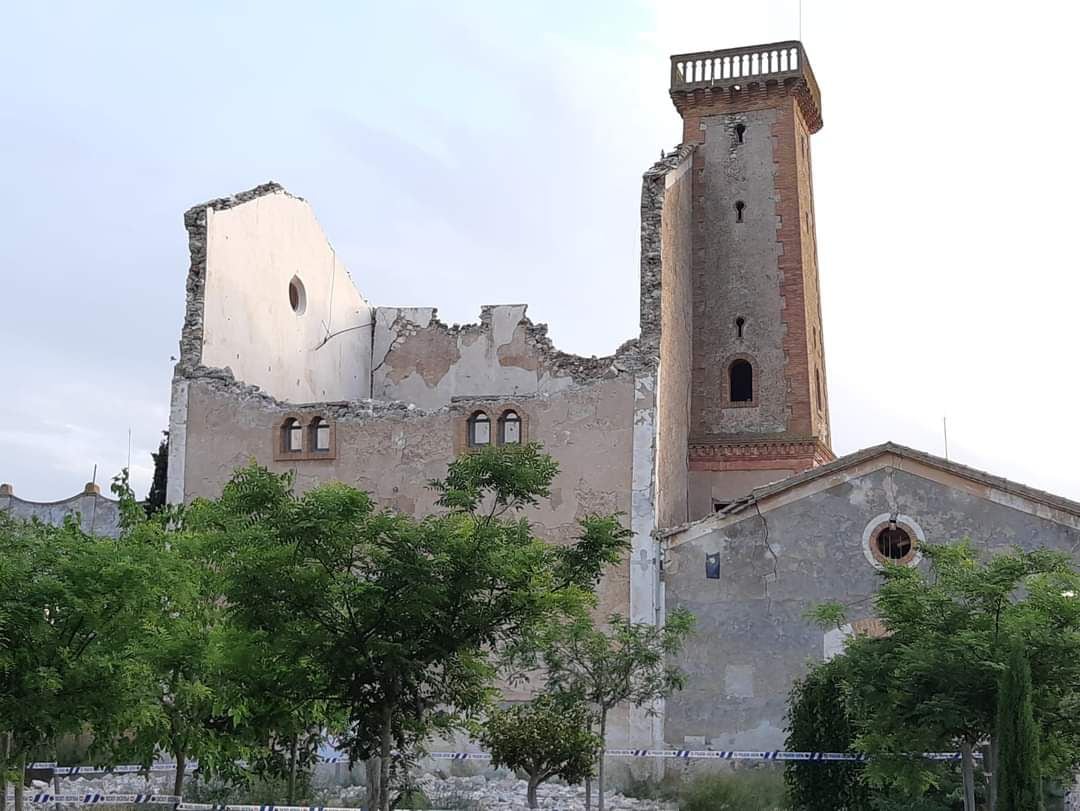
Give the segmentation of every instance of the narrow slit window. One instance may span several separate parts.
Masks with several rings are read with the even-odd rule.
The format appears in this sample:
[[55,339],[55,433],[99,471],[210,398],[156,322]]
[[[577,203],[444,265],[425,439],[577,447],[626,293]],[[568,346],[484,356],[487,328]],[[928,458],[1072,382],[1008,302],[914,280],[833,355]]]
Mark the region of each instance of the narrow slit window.
[[730,400],[734,403],[748,403],[753,401],[753,372],[751,364],[745,360],[740,359],[733,362],[729,369],[729,382]]
[[736,222],[741,224],[744,220],[744,214],[745,204],[742,200],[735,202]]
[[521,444],[521,418],[514,410],[507,410],[501,416],[499,422],[500,444]]
[[324,452],[330,450],[330,425],[326,420],[320,417],[315,417],[310,424],[311,446],[315,451]]
[[819,411],[823,411],[823,402],[821,380],[820,370],[815,368],[816,398]]
[[735,322],[737,333],[737,338],[742,339],[744,336],[745,318],[741,317],[737,317]]
[[473,414],[468,421],[468,442],[471,447],[480,447],[489,445],[491,441],[491,421],[487,414],[481,411]]
[[739,144],[743,144],[746,128],[745,124],[739,123],[735,127],[735,132],[738,145]]

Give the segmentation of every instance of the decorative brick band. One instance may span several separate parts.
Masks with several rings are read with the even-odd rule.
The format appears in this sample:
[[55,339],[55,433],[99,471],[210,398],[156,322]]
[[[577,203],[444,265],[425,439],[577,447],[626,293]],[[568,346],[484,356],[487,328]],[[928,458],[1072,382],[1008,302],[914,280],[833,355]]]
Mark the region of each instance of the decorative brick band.
[[779,468],[800,471],[832,461],[835,457],[829,448],[817,439],[799,440],[755,440],[702,443],[691,443],[689,447],[689,465],[691,470],[708,471],[767,469]]

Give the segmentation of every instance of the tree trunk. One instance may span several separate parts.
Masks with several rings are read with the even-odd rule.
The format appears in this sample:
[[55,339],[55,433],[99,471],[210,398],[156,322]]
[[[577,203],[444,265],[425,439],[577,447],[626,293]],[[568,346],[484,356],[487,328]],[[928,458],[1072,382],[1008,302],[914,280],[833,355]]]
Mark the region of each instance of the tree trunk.
[[539,782],[538,775],[530,775],[529,778],[527,788],[527,799],[528,807],[532,809],[538,808],[537,793],[537,789]]
[[8,766],[8,760],[10,753],[10,733],[0,733],[0,811],[7,811],[6,791],[7,781],[6,777]]
[[375,756],[371,756],[365,762],[365,770],[367,790],[367,802],[366,804],[369,809],[379,809],[381,801],[380,787],[381,769],[381,758]]
[[26,761],[25,754],[20,754],[16,761],[14,796],[14,811],[24,811],[24,797],[25,765]]
[[186,754],[182,751],[173,753],[176,764],[176,769],[174,778],[173,795],[178,797],[182,796],[183,782],[185,777],[186,765]]
[[972,753],[972,744],[968,741],[964,739],[961,743],[961,760],[964,794],[964,811],[976,811],[975,802],[974,767],[974,761]]
[[597,807],[598,811],[604,811],[605,807],[605,762],[604,751],[606,748],[606,709],[602,709],[600,713],[600,733],[601,748],[598,765],[598,778],[597,782],[598,792]]
[[592,780],[591,777],[585,779],[585,811],[591,811]]
[[382,811],[390,811],[390,767],[392,743],[392,705],[388,704],[384,711],[383,724],[381,736],[380,759],[380,804],[378,808]]
[[289,771],[287,789],[287,799],[289,805],[293,805],[295,800],[296,767],[297,755],[297,735],[295,734],[291,737],[290,744],[290,754]]

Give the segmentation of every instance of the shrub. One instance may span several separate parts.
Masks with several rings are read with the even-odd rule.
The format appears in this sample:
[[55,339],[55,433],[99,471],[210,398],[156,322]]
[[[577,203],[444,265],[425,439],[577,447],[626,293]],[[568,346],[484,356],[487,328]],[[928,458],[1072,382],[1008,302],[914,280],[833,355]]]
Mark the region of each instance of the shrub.
[[681,811],[784,811],[790,807],[786,804],[784,780],[780,773],[770,768],[737,769],[733,772],[702,775],[692,779],[680,793],[679,804]]

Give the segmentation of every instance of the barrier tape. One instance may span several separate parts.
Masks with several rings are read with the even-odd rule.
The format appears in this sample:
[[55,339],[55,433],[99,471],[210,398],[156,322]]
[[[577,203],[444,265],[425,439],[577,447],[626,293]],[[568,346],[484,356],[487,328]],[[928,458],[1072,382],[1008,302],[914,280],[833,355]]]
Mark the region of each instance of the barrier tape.
[[173,795],[131,794],[107,794],[97,793],[75,794],[61,794],[35,793],[24,798],[31,804],[72,804],[83,805],[106,804],[162,804],[175,806],[183,801],[181,797]]
[[[864,753],[807,752],[776,750],[768,751],[645,749],[607,749],[604,754],[608,757],[630,758],[689,759],[727,760],[830,762],[866,762],[870,757]],[[28,768],[52,771],[54,775],[72,777],[97,774],[136,774],[148,772],[175,772],[176,764],[166,762],[155,764],[148,769],[137,765],[122,765],[111,767],[87,766],[59,767],[52,763],[39,762],[30,764]],[[434,760],[489,761],[492,755],[484,752],[430,752],[427,757]],[[958,761],[962,758],[960,752],[929,752],[918,755],[925,759],[935,761]],[[318,757],[320,764],[346,764],[350,761],[346,756]],[[193,771],[198,768],[198,761],[191,761],[186,765]],[[974,758],[981,758],[981,753],[973,752]],[[246,765],[242,760],[236,764],[242,767]]]

